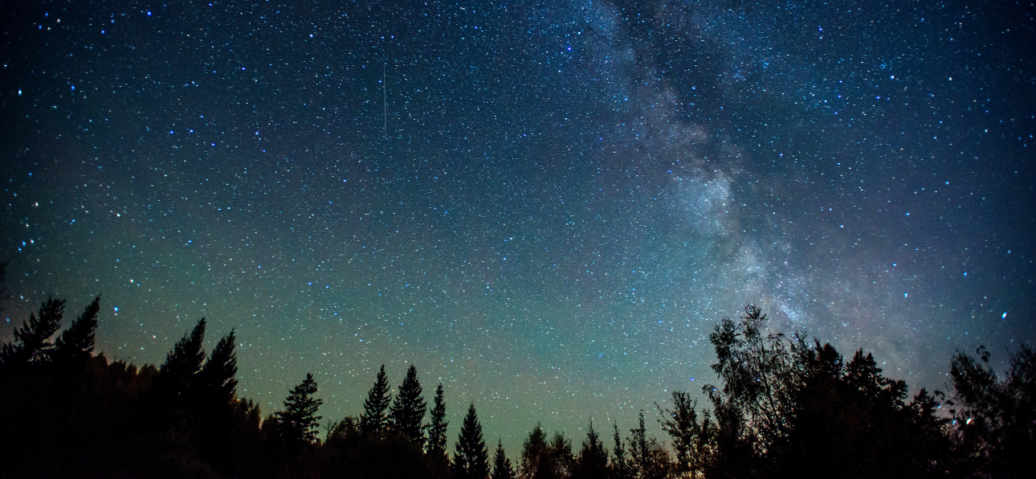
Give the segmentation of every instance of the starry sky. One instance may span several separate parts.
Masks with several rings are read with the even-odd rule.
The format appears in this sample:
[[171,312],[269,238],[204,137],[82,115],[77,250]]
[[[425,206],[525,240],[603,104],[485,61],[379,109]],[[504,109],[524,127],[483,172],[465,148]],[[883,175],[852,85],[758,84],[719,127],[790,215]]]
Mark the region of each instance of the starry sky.
[[708,334],[721,318],[736,316],[747,302],[763,306],[775,331],[804,331],[849,353],[859,347],[873,352],[887,374],[918,388],[945,389],[951,353],[987,345],[1001,371],[1006,351],[1036,337],[1030,305],[1034,287],[1036,80],[1034,3],[1027,1],[607,1],[428,1],[18,2],[2,6],[0,257],[8,258],[9,300],[0,327],[3,340],[50,294],[67,299],[72,317],[97,293],[103,296],[97,347],[112,358],[159,365],[174,342],[204,316],[209,320],[208,348],[234,327],[239,338],[239,392],[272,413],[308,371],[316,375],[324,420],[357,414],[381,364],[397,386],[410,363],[416,364],[429,401],[436,382],[444,383],[453,443],[466,405],[474,401],[489,443],[501,437],[513,456],[536,422],[581,441],[589,419],[630,429],[639,410],[653,411],[674,389],[695,391],[715,380]]

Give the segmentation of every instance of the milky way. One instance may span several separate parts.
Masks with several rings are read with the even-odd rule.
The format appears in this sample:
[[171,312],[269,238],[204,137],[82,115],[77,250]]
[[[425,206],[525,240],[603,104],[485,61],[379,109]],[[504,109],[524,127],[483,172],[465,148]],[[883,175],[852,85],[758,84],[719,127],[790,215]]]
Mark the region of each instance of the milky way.
[[72,311],[103,295],[97,347],[110,357],[154,365],[201,316],[209,319],[208,348],[233,327],[239,339],[240,395],[257,400],[267,414],[311,371],[319,383],[325,420],[356,414],[382,363],[396,385],[413,362],[427,391],[443,382],[454,437],[466,404],[474,401],[490,442],[500,436],[513,454],[536,422],[580,440],[589,418],[629,429],[641,409],[651,417],[673,389],[695,391],[715,380],[708,334],[717,321],[754,302],[771,315],[773,330],[806,332],[849,353],[858,348],[872,351],[889,376],[932,389],[945,389],[950,354],[986,344],[998,359],[1036,333],[1025,299],[1036,293],[1033,140],[1036,124],[1035,8],[1028,2],[761,2],[705,0],[637,2],[245,2],[199,4],[43,2],[4,8],[0,105],[4,122],[0,169],[4,195],[0,255],[10,259],[3,339],[49,294],[69,299]]

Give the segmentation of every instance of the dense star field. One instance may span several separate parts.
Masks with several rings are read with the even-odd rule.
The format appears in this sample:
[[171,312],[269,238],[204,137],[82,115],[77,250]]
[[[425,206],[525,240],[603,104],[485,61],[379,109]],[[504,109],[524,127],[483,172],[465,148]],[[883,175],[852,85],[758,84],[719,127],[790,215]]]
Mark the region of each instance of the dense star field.
[[649,413],[675,389],[695,392],[716,379],[708,335],[721,317],[735,317],[748,302],[761,306],[778,330],[807,332],[847,353],[872,350],[887,376],[944,391],[952,352],[987,345],[1000,372],[1010,350],[1036,337],[1029,299],[1034,296],[1036,103],[1036,25],[1031,2],[897,2],[585,1],[447,2],[21,2],[2,6],[0,258],[7,258],[11,292],[0,327],[3,341],[49,295],[68,299],[70,316],[100,293],[103,304],[96,344],[110,357],[156,365],[201,316],[209,320],[208,350],[233,327],[238,335],[239,395],[257,400],[265,414],[278,410],[289,389],[313,372],[326,421],[357,414],[381,364],[396,387],[409,364],[417,364],[428,402],[438,381],[445,387],[452,443],[469,402],[474,402],[490,443],[500,437],[513,455],[536,422],[580,440],[589,420],[630,430],[640,409]]

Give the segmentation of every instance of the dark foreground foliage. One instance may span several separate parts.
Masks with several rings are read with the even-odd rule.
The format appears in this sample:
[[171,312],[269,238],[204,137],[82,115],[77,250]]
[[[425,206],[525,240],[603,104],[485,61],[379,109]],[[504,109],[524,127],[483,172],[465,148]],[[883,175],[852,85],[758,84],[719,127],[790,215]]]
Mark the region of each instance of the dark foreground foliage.
[[113,361],[94,351],[100,297],[62,331],[65,302],[50,298],[15,331],[13,339],[0,347],[0,425],[1,477],[48,478],[181,478],[332,478],[613,479],[843,477],[850,478],[950,478],[1023,477],[1036,444],[1036,353],[1025,345],[1011,355],[1010,369],[1002,380],[988,365],[989,353],[980,347],[977,359],[961,352],[950,360],[955,395],[949,400],[923,389],[909,399],[905,382],[885,377],[873,356],[858,349],[848,361],[832,345],[769,332],[763,312],[750,305],[738,321],[724,319],[709,337],[716,350],[719,385],[703,387],[704,406],[689,392],[674,391],[668,408],[659,407],[660,421],[669,438],[669,446],[647,434],[644,413],[625,437],[614,423],[610,449],[591,422],[577,452],[562,431],[549,435],[538,425],[531,431],[513,467],[500,442],[490,456],[474,404],[470,405],[450,455],[443,387],[439,383],[429,412],[415,366],[410,367],[394,399],[382,366],[359,416],[327,422],[325,437],[319,438],[319,385],[310,373],[288,392],[282,410],[262,418],[258,405],[237,396],[235,332],[227,332],[209,355],[202,348],[207,324],[203,318],[175,344],[161,367]]

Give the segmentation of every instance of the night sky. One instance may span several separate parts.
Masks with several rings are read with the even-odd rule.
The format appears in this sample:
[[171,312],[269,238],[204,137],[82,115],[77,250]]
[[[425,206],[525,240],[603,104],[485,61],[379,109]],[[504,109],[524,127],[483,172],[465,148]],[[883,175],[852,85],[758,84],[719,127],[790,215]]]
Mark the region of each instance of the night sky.
[[444,383],[453,445],[467,404],[474,401],[489,443],[501,436],[512,457],[536,422],[581,441],[591,415],[599,429],[630,429],[642,408],[650,421],[673,389],[694,391],[716,380],[708,334],[722,317],[735,317],[748,302],[764,307],[776,331],[804,331],[850,355],[857,347],[873,353],[886,374],[916,387],[945,390],[950,355],[985,344],[1001,372],[1008,350],[1036,337],[1029,299],[1036,295],[1036,155],[1036,9],[1032,2],[588,1],[427,2],[7,2],[1,7],[0,134],[0,257],[7,258],[11,293],[0,328],[3,341],[49,294],[69,300],[66,322],[102,294],[98,347],[111,358],[159,365],[178,338],[206,316],[208,349],[233,327],[238,334],[239,395],[257,400],[266,414],[280,409],[288,390],[312,371],[319,385],[324,421],[358,413],[382,363],[395,387],[413,362],[430,401],[436,382]]

